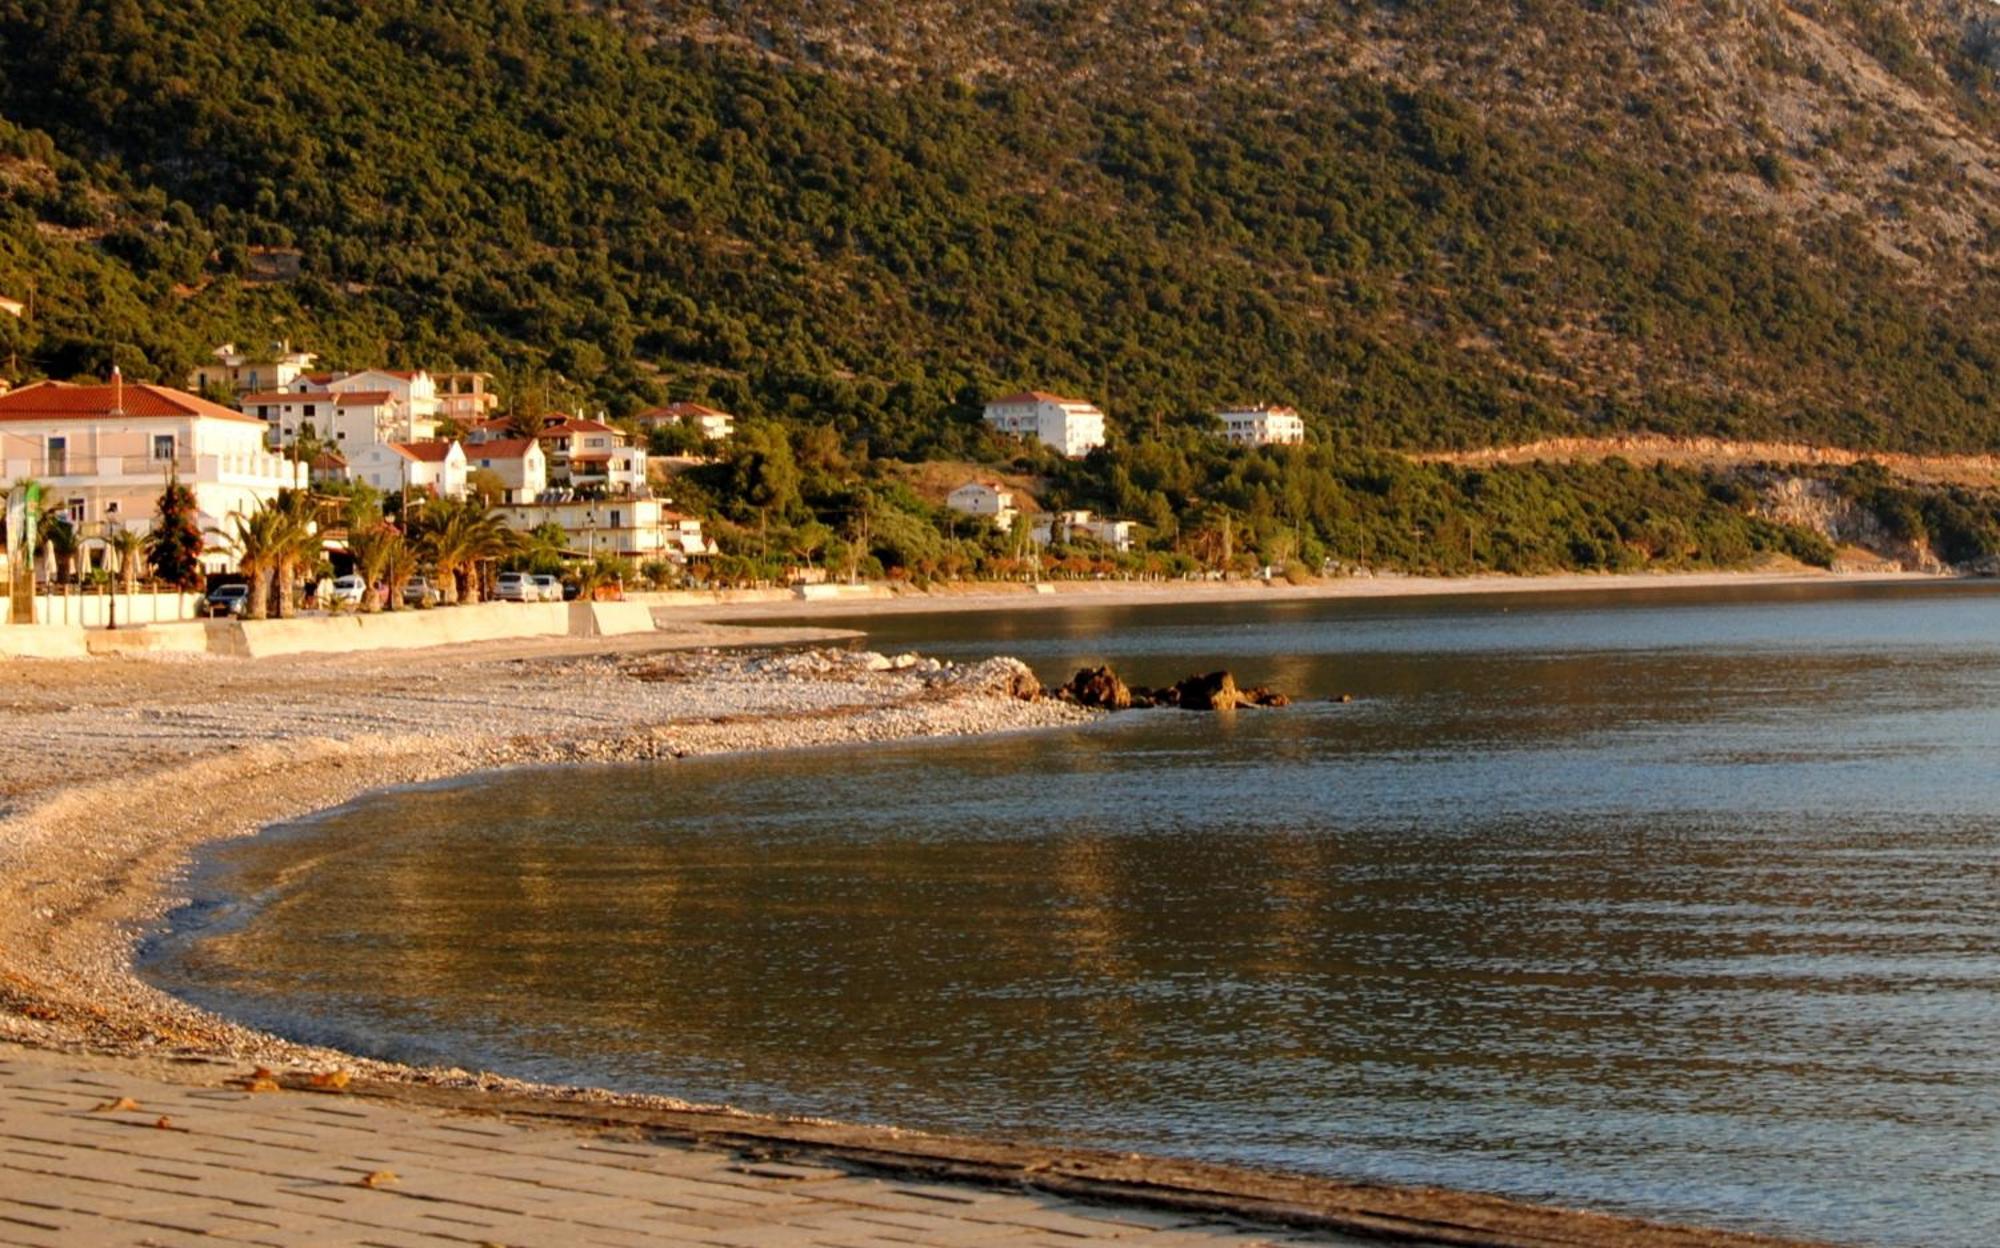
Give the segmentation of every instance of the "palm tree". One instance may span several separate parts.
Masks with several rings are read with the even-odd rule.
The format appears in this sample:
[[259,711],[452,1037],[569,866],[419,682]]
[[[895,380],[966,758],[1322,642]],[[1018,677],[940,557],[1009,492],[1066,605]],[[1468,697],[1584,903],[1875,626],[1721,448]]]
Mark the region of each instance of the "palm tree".
[[268,619],[272,584],[282,551],[293,542],[289,518],[271,503],[263,503],[252,513],[233,512],[230,517],[231,528],[227,536],[229,546],[237,560],[240,571],[251,580],[251,594],[245,610],[248,620]]
[[115,557],[123,591],[128,596],[136,591],[140,566],[144,558],[147,543],[144,535],[132,528],[121,525],[110,532],[106,540],[109,548]]
[[423,510],[415,534],[419,549],[428,557],[437,574],[444,603],[477,603],[480,599],[480,562],[496,558],[516,548],[516,537],[497,514],[475,499],[435,501]]
[[281,539],[274,554],[279,618],[291,618],[295,615],[294,594],[301,567],[316,560],[322,549],[316,522],[316,506],[307,490],[283,489],[266,508],[279,515]]
[[401,532],[391,530],[385,544],[384,567],[385,593],[388,611],[400,611],[403,607],[403,591],[419,568],[419,553]]

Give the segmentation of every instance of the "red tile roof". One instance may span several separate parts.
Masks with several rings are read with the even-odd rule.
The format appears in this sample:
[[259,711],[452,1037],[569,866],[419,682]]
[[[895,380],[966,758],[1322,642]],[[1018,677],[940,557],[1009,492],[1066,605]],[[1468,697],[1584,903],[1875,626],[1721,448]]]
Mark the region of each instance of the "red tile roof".
[[445,462],[456,443],[447,441],[431,441],[414,443],[388,443],[389,448],[409,459],[420,462],[439,463]]
[[393,395],[387,391],[354,391],[336,394],[333,400],[336,406],[384,406],[393,401]]
[[75,385],[61,382],[38,382],[0,395],[0,420],[92,419],[110,416],[114,407],[120,408],[119,416],[143,418],[196,417],[262,425],[258,419],[179,390],[150,383],[126,383],[121,388],[110,384]]
[[1047,392],[1032,390],[1018,393],[991,400],[989,404],[1005,404],[1009,405],[1045,402],[1051,402],[1063,404],[1084,404],[1086,400],[1065,397]]
[[527,438],[513,438],[509,439],[495,439],[482,443],[476,444],[468,454],[483,458],[511,459],[524,457],[529,449],[538,445],[537,439]]
[[676,401],[661,407],[652,408],[636,413],[633,419],[643,422],[665,419],[683,420],[688,418],[715,417],[735,418],[728,413],[693,402]]
[[346,459],[334,450],[327,449],[322,451],[311,461],[311,467],[316,470],[329,471],[344,469],[348,466]]
[[259,392],[238,397],[238,406],[269,405],[276,405],[288,403],[325,401],[326,396],[321,393],[275,392]]
[[570,434],[599,432],[614,433],[619,432],[610,425],[590,419],[570,417],[564,417],[555,423],[545,425],[540,431],[540,436],[558,436]]

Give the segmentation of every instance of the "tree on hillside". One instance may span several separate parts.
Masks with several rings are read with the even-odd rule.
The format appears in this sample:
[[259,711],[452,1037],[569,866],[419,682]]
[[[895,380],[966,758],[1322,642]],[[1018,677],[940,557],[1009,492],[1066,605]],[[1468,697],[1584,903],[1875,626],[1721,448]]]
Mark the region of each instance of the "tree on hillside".
[[197,516],[196,502],[192,490],[178,481],[177,476],[170,476],[157,505],[153,526],[147,537],[146,553],[157,579],[184,591],[198,588],[202,580],[201,555],[203,539]]

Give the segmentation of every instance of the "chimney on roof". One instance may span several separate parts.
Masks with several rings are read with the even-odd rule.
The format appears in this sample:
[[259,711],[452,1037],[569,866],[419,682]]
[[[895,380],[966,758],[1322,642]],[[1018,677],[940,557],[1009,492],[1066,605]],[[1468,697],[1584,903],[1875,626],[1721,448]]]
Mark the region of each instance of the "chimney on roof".
[[122,372],[118,365],[114,364],[112,372],[112,379],[114,390],[114,403],[110,414],[116,416],[124,414],[122,399],[123,389]]

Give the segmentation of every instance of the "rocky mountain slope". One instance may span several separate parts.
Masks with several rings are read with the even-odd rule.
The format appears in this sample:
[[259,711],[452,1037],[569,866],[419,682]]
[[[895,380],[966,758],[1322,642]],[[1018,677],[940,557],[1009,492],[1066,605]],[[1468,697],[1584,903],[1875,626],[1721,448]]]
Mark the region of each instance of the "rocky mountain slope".
[[1153,0],[951,2],[434,0],[314,5],[298,0],[0,0],[0,293],[33,286],[42,314],[32,326],[0,325],[16,373],[94,371],[117,356],[133,375],[176,374],[210,338],[291,335],[334,356],[487,366],[540,393],[626,410],[671,395],[833,428],[877,453],[986,455],[972,400],[993,388],[1031,382],[1101,398],[1127,439],[1172,438],[1224,400],[1292,401],[1336,443],[1430,449],[1638,430],[1911,450],[1985,450],[2000,441],[1995,230],[2000,223],[2000,20],[1986,0],[1461,0],[1457,3]]

